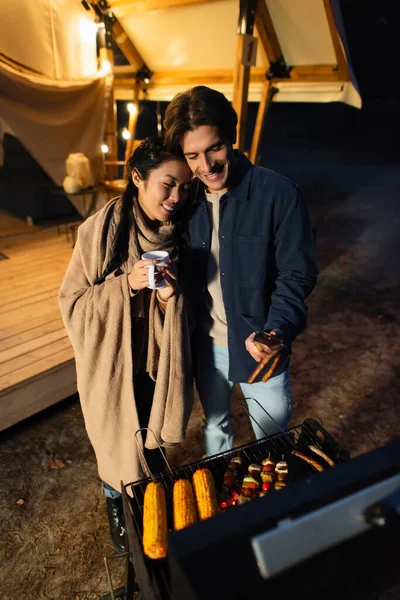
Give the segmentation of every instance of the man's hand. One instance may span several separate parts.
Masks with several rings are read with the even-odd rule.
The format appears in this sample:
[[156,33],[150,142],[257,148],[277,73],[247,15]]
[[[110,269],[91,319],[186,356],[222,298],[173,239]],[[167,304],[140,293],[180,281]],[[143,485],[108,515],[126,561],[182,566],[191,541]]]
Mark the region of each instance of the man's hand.
[[[275,344],[262,344],[259,342],[255,343],[254,338],[257,332],[253,332],[245,341],[245,345],[247,350],[256,362],[261,362],[267,355],[271,353],[271,349]],[[283,341],[283,335],[281,331],[276,329],[277,330],[271,330],[269,333],[277,338],[277,341]]]
[[164,267],[159,267],[159,271],[166,284],[166,287],[158,289],[158,294],[160,298],[164,301],[168,301],[169,298],[175,295],[178,287],[177,280],[177,272],[176,265],[174,261],[169,258]]

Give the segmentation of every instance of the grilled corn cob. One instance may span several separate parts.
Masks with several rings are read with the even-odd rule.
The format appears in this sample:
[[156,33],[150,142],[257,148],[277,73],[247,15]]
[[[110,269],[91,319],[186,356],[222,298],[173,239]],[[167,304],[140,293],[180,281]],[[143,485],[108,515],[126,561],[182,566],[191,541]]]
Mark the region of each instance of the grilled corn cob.
[[196,470],[193,476],[193,484],[195,495],[197,508],[200,520],[203,520],[213,516],[219,512],[215,488],[214,480],[210,471],[206,467]]
[[173,504],[174,526],[174,530],[180,530],[194,523],[197,519],[195,501],[191,482],[185,479],[180,479],[175,482],[173,489]]
[[161,483],[150,482],[146,488],[144,498],[143,521],[143,546],[144,552],[149,558],[156,559],[165,558],[167,551],[167,521],[165,491]]

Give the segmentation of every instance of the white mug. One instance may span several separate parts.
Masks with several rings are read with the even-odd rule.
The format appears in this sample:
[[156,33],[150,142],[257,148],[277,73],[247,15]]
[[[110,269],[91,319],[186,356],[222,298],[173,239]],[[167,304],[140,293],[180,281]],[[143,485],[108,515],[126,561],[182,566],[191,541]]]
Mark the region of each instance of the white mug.
[[149,265],[147,266],[149,274],[149,284],[147,287],[151,289],[157,289],[166,287],[166,283],[163,278],[159,283],[155,283],[155,275],[158,266],[166,266],[166,261],[169,257],[169,253],[165,251],[150,251],[152,252],[147,252],[141,255],[142,260],[157,260],[156,265]]

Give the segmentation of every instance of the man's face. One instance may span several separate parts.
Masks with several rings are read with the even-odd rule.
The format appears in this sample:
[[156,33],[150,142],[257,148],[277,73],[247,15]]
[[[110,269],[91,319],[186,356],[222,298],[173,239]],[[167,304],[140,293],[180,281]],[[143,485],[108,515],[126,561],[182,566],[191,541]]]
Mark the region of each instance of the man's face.
[[216,127],[207,125],[203,125],[192,131],[187,132],[184,137],[182,143],[182,148],[188,164],[194,175],[204,183],[210,193],[223,192],[228,189],[228,178],[233,168],[234,160],[234,155],[232,145],[224,138],[220,136]]

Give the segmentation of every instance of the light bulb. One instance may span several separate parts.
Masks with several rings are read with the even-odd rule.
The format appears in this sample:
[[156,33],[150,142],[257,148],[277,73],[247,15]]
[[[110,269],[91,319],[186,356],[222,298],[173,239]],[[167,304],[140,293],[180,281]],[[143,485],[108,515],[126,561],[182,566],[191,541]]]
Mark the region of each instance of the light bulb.
[[136,113],[136,108],[135,104],[131,103],[128,103],[127,106],[127,108],[130,114],[132,114],[132,115]]
[[123,132],[122,130],[122,137],[126,140],[130,139],[131,135],[128,129],[127,128],[124,128]]
[[107,145],[106,144],[102,144],[101,149],[101,150],[104,154],[108,153],[109,149]]
[[111,69],[111,65],[110,61],[106,60],[103,60],[101,64],[101,71],[103,74],[107,74],[110,73]]

